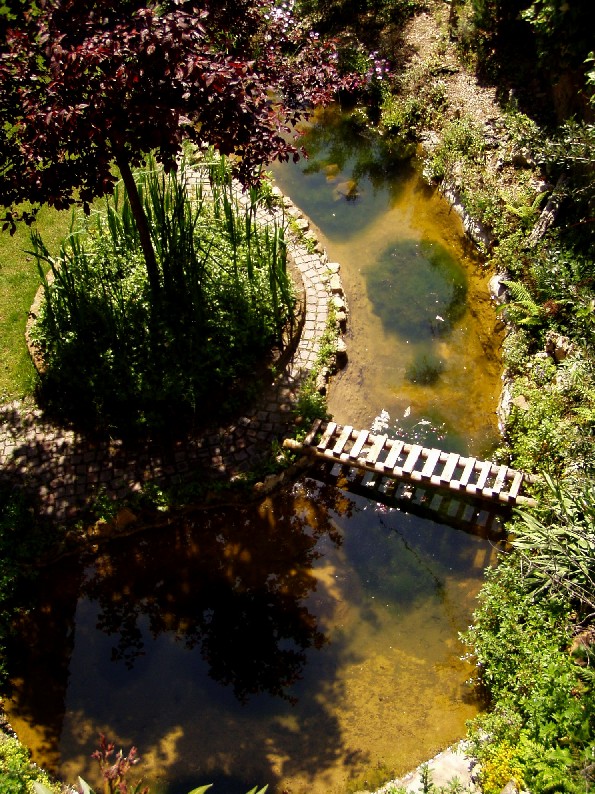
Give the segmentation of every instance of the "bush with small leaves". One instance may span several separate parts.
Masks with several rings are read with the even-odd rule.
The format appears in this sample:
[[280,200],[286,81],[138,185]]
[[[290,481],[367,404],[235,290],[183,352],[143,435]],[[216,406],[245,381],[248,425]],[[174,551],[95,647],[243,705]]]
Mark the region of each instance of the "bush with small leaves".
[[60,786],[52,781],[47,773],[31,762],[31,753],[16,737],[0,732],[0,794],[42,794],[59,794],[61,790]]

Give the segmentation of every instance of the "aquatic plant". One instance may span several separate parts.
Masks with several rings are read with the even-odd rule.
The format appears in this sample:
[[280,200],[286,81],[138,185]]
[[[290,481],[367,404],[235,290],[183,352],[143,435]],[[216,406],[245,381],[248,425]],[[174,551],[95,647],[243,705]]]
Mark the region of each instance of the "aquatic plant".
[[444,363],[436,356],[430,352],[424,352],[417,355],[413,361],[408,367],[406,373],[406,377],[410,382],[422,385],[432,385],[436,383],[444,370]]
[[448,335],[454,324],[466,313],[467,280],[461,264],[444,246],[431,240],[407,239],[390,246],[379,255],[377,264],[367,273],[367,291],[375,312],[380,318],[386,331],[408,340],[420,341]]
[[[137,749],[133,746],[125,756],[122,749],[116,752],[114,744],[107,741],[105,734],[100,734],[98,749],[93,752],[92,756],[99,764],[102,783],[102,794],[149,794],[149,787],[143,785],[141,780],[131,781],[130,777],[131,771],[140,761]],[[37,778],[33,783],[33,791],[37,794],[57,794],[59,787],[50,783],[48,776],[44,773],[39,772]],[[79,794],[96,794],[86,781],[79,777]],[[208,784],[191,790],[188,794],[204,794],[212,785]],[[255,786],[247,794],[262,794],[266,793],[267,785],[259,789]],[[0,752],[2,748],[2,742],[0,742]],[[2,790],[0,780],[0,792]]]

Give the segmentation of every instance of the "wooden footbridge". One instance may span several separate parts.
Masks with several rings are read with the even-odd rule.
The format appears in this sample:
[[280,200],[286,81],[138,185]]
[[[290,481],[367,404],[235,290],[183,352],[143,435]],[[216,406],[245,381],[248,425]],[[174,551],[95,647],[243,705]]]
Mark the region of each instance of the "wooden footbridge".
[[468,497],[506,506],[522,505],[535,506],[535,500],[524,493],[525,486],[535,481],[533,476],[513,469],[507,466],[443,451],[437,448],[427,448],[383,435],[376,435],[366,430],[357,430],[350,426],[343,426],[331,421],[317,420],[304,440],[300,442],[288,439],[283,443],[286,448],[296,449],[320,459],[351,468],[363,470],[385,479],[417,484],[430,488],[447,490]]

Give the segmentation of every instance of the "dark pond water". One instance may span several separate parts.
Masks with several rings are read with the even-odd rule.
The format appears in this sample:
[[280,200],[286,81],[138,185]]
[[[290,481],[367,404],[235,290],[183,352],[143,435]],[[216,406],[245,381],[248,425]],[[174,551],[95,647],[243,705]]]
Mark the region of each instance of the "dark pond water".
[[[463,735],[466,722],[479,708],[466,682],[470,674],[458,636],[469,622],[485,567],[495,561],[492,542],[431,519],[389,508],[316,479],[305,478],[286,491],[244,508],[193,511],[178,520],[102,546],[85,560],[66,559],[42,572],[36,605],[22,623],[13,698],[7,705],[11,722],[41,761],[72,783],[81,775],[97,786],[97,771],[90,757],[100,730],[122,747],[137,745],[143,760],[139,770],[155,792],[184,794],[200,784],[214,783],[214,794],[244,794],[255,785],[268,785],[270,794],[336,794],[373,788],[417,765]],[[311,160],[276,172],[284,190],[316,221],[331,259],[339,261],[350,307],[349,365],[336,380],[328,397],[335,419],[366,428],[380,420],[394,432],[441,440],[442,446],[481,454],[493,443],[499,378],[495,323],[480,265],[467,253],[457,217],[403,165],[387,170],[384,155],[367,147],[342,118],[331,117],[310,138]]]

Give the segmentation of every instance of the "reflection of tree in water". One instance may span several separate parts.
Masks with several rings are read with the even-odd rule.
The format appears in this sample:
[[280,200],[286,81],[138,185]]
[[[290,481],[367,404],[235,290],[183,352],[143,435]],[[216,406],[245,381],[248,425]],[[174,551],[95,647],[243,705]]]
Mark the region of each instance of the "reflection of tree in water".
[[93,572],[84,585],[82,595],[100,603],[99,629],[118,638],[112,654],[115,660],[123,660],[130,668],[145,649],[140,618],[146,619],[152,636],[168,632],[190,649],[197,647],[208,664],[211,678],[232,688],[241,701],[260,691],[288,698],[287,690],[301,675],[308,648],[319,648],[327,641],[303,601],[318,585],[311,566],[320,555],[315,546],[325,534],[337,545],[342,539],[332,523],[329,511],[344,513],[351,510],[351,502],[332,487],[319,485],[315,500],[298,490],[266,499],[256,507],[198,510],[173,521],[167,528],[112,542],[97,559]]
[[[335,176],[352,181],[354,185],[354,191],[358,191],[358,182],[367,177],[374,190],[388,190],[394,198],[402,188],[400,182],[395,179],[395,173],[410,169],[410,165],[403,163],[413,152],[398,150],[376,135],[372,136],[368,134],[368,122],[361,110],[353,113],[343,112],[339,106],[335,105],[317,111],[312,125],[306,128],[300,142],[308,154],[308,164],[303,169],[305,175],[324,171],[329,179]],[[346,194],[345,199],[353,200],[355,193],[350,196]]]

